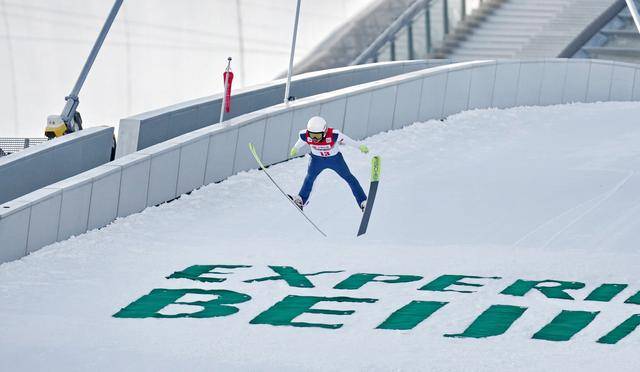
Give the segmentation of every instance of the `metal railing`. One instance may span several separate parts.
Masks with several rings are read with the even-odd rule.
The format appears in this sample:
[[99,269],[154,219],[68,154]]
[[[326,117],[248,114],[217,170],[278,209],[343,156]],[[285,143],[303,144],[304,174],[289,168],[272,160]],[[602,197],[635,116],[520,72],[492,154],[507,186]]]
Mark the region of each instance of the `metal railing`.
[[[599,33],[624,9],[626,5],[624,0],[615,0],[607,10],[598,17],[581,32],[558,56],[560,58],[572,58],[595,36]],[[582,58],[587,56],[578,56]]]
[[35,145],[43,143],[48,140],[45,138],[0,138],[0,156],[8,155],[25,149]]
[[[640,59],[640,36],[633,17],[633,11],[628,6],[629,2],[622,0],[615,0],[612,5],[589,25],[583,31],[560,55],[560,57],[602,59],[637,63]],[[640,5],[640,0],[633,0],[636,8]]]
[[460,22],[466,19],[471,13],[482,5],[483,0],[418,0],[412,5],[395,21],[362,53],[350,64],[354,65],[373,62],[420,59],[426,59],[437,49],[443,46],[446,38]]

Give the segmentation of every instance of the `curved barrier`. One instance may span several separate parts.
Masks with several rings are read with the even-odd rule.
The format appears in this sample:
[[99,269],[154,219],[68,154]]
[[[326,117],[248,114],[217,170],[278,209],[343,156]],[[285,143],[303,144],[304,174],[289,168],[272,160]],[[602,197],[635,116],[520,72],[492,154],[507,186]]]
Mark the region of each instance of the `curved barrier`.
[[38,189],[106,163],[110,160],[113,141],[113,128],[107,127],[94,127],[45,142],[8,156],[0,158],[0,204],[7,202]]
[[265,162],[271,164],[286,160],[297,133],[311,116],[321,114],[335,127],[358,139],[421,121],[443,118],[461,111],[493,107],[504,108],[525,105],[548,105],[575,102],[640,100],[640,66],[606,61],[549,59],[528,61],[483,61],[454,64],[414,72],[299,100],[289,105],[278,105],[232,119],[222,124],[200,129],[119,159],[85,173],[25,196],[24,203],[0,211],[0,262],[17,258],[48,244],[107,224],[115,219],[173,199],[200,186],[223,180],[236,173],[256,168],[246,144],[254,143]]
[[[222,94],[190,101],[123,119],[120,122],[118,139],[117,158],[168,140],[197,129],[218,123],[222,98]],[[450,63],[450,60],[418,60],[364,65],[320,71],[294,76],[291,88],[296,97],[301,98],[381,79],[409,72]],[[231,112],[224,114],[226,120],[264,108],[282,103],[285,89],[285,78],[264,84],[243,89],[233,93]]]

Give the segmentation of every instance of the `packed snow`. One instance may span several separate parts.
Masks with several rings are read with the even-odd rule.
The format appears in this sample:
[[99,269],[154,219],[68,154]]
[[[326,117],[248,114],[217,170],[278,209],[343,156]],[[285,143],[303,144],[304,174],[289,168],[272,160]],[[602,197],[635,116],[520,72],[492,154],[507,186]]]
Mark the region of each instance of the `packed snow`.
[[[640,290],[640,176],[640,103],[599,103],[471,111],[366,138],[371,154],[364,155],[347,147],[343,151],[349,165],[367,191],[371,155],[382,156],[382,177],[369,229],[365,237],[355,238],[361,213],[345,182],[329,171],[320,176],[305,212],[330,236],[326,239],[316,233],[261,172],[253,170],[200,189],[177,200],[119,220],[105,228],[45,248],[21,260],[0,266],[0,370],[376,370],[594,370],[635,371],[640,365],[640,328],[612,345],[595,342],[640,310],[640,304],[624,302]],[[233,305],[240,310],[233,315],[208,318],[118,318],[113,315],[155,289],[224,289],[252,296],[251,300]],[[294,321],[344,325],[339,329],[251,324],[252,320],[289,295],[378,299],[375,303],[318,303],[313,309],[356,310],[352,315],[302,314]],[[481,313],[494,304],[528,308],[503,334],[487,338],[443,337],[464,332]],[[599,312],[593,322],[565,342],[536,339],[532,337],[564,310]],[[449,302],[411,330],[378,329],[392,313],[414,300]],[[536,289],[520,297],[500,293],[519,279],[582,282],[585,288],[567,291],[575,300],[547,298]],[[268,168],[287,191],[298,192],[308,160],[300,158]],[[218,270],[209,277],[227,278],[223,283],[166,278],[193,265],[245,265],[250,267]],[[356,272],[386,274],[387,281],[397,275],[422,276],[403,283],[370,282],[355,291],[333,288]],[[277,275],[270,266],[289,266],[300,272],[343,271],[307,276],[314,288],[295,287],[282,280],[244,281]],[[479,286],[454,285],[449,288],[470,293],[417,290],[444,274],[495,278],[462,280]],[[629,285],[610,301],[584,301],[586,296],[605,282]],[[159,311],[164,315],[201,311],[198,306],[173,304]],[[181,301],[209,301],[217,296],[188,294]]]

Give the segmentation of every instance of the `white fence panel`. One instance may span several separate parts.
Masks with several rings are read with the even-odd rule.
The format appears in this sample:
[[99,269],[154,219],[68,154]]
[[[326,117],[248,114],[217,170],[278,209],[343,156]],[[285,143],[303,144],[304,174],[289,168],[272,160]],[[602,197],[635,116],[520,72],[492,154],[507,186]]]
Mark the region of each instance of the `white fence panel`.
[[611,91],[609,99],[613,101],[628,101],[632,99],[633,93],[633,88],[636,72],[636,71],[633,67],[616,65],[613,72],[611,87]]
[[[612,62],[573,60],[540,60],[521,62],[471,62],[418,71],[289,103],[276,106],[232,119],[220,125],[204,128],[117,160],[67,180],[33,192],[0,207],[0,262],[10,261],[51,243],[88,230],[105,226],[116,218],[139,212],[148,206],[163,203],[205,184],[221,181],[238,172],[258,168],[247,147],[251,141],[269,164],[287,160],[289,147],[298,139],[298,132],[305,128],[307,120],[314,115],[324,114],[336,128],[343,123],[344,132],[357,139],[410,124],[414,121],[437,119],[472,108],[483,108],[492,105],[503,107],[538,103],[545,105],[576,101],[640,99],[639,66]],[[194,116],[190,110],[186,115]]]
[[497,64],[494,62],[484,66],[478,67],[472,71],[471,81],[469,90],[468,109],[479,109],[491,107],[494,88]]
[[421,101],[422,84],[421,80],[416,79],[416,80],[401,84],[398,87],[394,119],[392,129],[398,129],[418,121],[420,101]]

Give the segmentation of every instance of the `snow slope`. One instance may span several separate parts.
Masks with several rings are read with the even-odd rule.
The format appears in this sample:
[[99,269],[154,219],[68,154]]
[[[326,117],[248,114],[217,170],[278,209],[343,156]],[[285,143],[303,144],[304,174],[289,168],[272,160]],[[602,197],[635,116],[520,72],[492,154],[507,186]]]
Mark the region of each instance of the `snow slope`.
[[[345,184],[333,174],[322,173],[306,212],[330,235],[327,240],[316,234],[259,171],[246,172],[196,191],[176,201],[122,219],[105,228],[48,247],[21,260],[0,266],[0,370],[363,370],[601,370],[634,371],[640,364],[640,328],[613,345],[595,342],[629,317],[640,312],[640,304],[623,302],[639,291],[640,193],[640,146],[640,103],[598,103],[535,108],[472,111],[374,136],[366,140],[373,153],[383,156],[382,179],[368,235],[355,239],[360,212]],[[252,300],[237,304],[238,313],[215,318],[137,319],[112,317],[121,309],[155,289],[226,289],[251,296]],[[250,324],[252,320],[288,295],[377,299],[375,303],[319,303],[313,308],[355,310],[353,315],[303,314],[294,321],[344,325],[338,329]],[[503,335],[488,338],[442,337],[461,333],[492,304],[528,308]],[[599,312],[591,324],[565,342],[531,338],[563,310]],[[414,300],[448,302],[424,322],[408,330],[376,329],[390,314]],[[584,288],[568,291],[575,300],[545,298],[537,289],[520,296],[500,294],[517,280],[556,280],[584,283]],[[244,265],[253,267],[216,270],[230,274],[207,274],[227,281],[214,283],[165,278],[192,265]],[[335,289],[337,284],[356,272],[415,276],[405,283],[368,283],[358,290]],[[341,271],[308,277],[314,288],[293,287],[283,280],[243,281],[277,275],[269,266],[291,266],[300,272]],[[307,159],[298,159],[269,168],[272,174],[288,190],[296,191],[303,178]],[[470,293],[417,290],[443,274],[502,278],[461,280],[482,286],[452,285],[449,289],[475,291]],[[585,296],[605,282],[629,285],[617,296],[606,302],[584,301]],[[363,184],[367,182],[369,157],[345,148],[346,159]],[[202,308],[186,305],[170,305],[159,312],[163,314],[191,313]],[[189,293],[181,301],[210,300],[217,296]],[[393,281],[394,276],[377,278]]]

